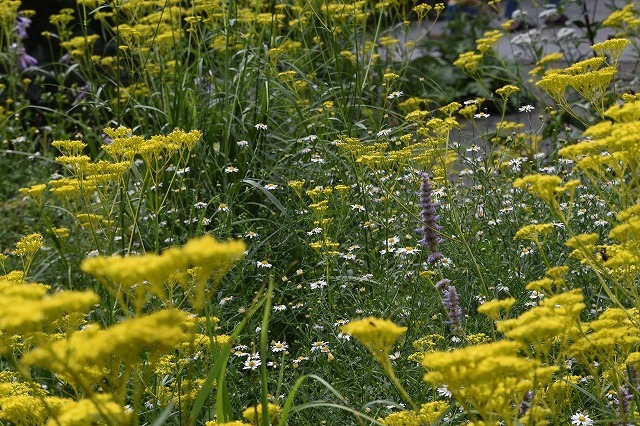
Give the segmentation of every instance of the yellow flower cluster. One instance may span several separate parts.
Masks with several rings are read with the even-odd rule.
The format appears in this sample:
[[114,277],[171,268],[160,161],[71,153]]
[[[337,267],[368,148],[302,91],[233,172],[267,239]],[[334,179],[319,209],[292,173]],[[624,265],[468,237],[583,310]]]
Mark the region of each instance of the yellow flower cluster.
[[540,238],[545,239],[554,228],[554,225],[549,223],[545,223],[543,224],[534,224],[526,225],[519,229],[516,233],[513,238],[514,241],[521,240],[527,240],[532,241],[536,243],[540,242]]
[[[430,117],[427,111],[416,110],[409,113],[405,116],[405,121],[416,127],[415,132],[402,135],[398,141],[389,141],[378,139],[374,142],[367,143],[351,137],[340,136],[336,144],[341,150],[355,160],[357,164],[363,165],[374,171],[396,169],[403,169],[410,165],[420,170],[430,170],[433,177],[437,180],[442,179],[446,174],[447,168],[458,159],[454,150],[448,149],[449,136],[451,131],[461,125],[453,115],[463,106],[458,103],[454,102],[442,107],[437,111],[445,117]],[[417,99],[406,105],[420,104],[421,100]]]
[[562,148],[559,152],[562,156],[575,161],[578,167],[588,173],[592,173],[597,177],[602,178],[605,172],[609,174],[613,173],[616,178],[624,179],[625,173],[638,165],[637,159],[639,151],[638,146],[638,133],[640,126],[638,119],[640,115],[640,102],[636,101],[619,105],[615,105],[604,111],[604,116],[613,119],[603,121],[590,127],[583,134],[591,139]]
[[593,364],[594,360],[609,362],[615,360],[625,360],[633,351],[640,340],[640,330],[637,326],[637,322],[640,317],[637,310],[633,309],[628,311],[620,308],[610,308],[599,315],[598,319],[588,323],[583,323],[584,335],[580,336],[569,348],[569,354],[581,359],[587,364]]
[[140,362],[140,355],[145,351],[150,355],[147,364],[151,364],[178,344],[190,339],[189,329],[186,325],[187,312],[175,310],[163,310],[148,315],[123,321],[103,330],[97,324],[93,324],[60,340],[45,342],[23,356],[22,362],[26,365],[36,365],[54,372],[66,381],[82,389],[89,389],[92,384],[97,384],[104,378],[108,377],[112,380],[116,380],[121,362],[130,367]]
[[618,241],[618,243],[605,246],[607,254],[607,259],[603,259],[603,264],[613,276],[627,283],[633,283],[640,274],[640,214],[640,204],[636,204],[618,213],[616,217],[620,222],[609,233],[609,238],[614,241]]
[[477,308],[478,312],[487,316],[496,321],[501,319],[501,311],[505,310],[506,314],[505,313],[504,317],[509,317],[509,312],[512,307],[516,302],[515,298],[508,298],[500,300],[495,299],[484,303]]
[[[34,233],[21,238],[17,243],[13,254],[20,257],[22,264],[22,278],[28,274],[31,265],[37,253],[44,245],[44,240],[42,235],[38,233]],[[4,265],[7,255],[0,255],[0,266],[4,267]]]
[[419,410],[413,411],[402,411],[388,415],[388,416],[379,420],[386,426],[419,426],[435,424],[444,414],[449,408],[449,403],[442,401],[434,401],[422,405]]
[[358,320],[352,321],[340,327],[340,330],[345,334],[352,336],[363,344],[374,356],[383,365],[388,363],[389,354],[398,337],[405,333],[408,328],[398,326],[390,320],[368,317]]
[[507,337],[521,344],[525,352],[529,351],[529,347],[533,348],[538,357],[548,354],[553,343],[562,344],[577,335],[579,331],[577,325],[580,314],[585,307],[581,290],[572,290],[542,300],[539,305],[522,314],[518,318],[501,321],[497,324],[497,329]]
[[530,291],[536,291],[544,294],[548,296],[554,294],[556,291],[564,288],[566,284],[564,277],[568,271],[568,266],[556,266],[547,269],[543,278],[529,282],[525,288]]
[[536,62],[535,67],[530,70],[529,74],[533,76],[540,75],[544,74],[548,64],[550,63],[559,61],[563,59],[563,54],[559,52],[555,52],[544,56]]
[[416,351],[409,355],[407,359],[413,362],[420,363],[426,354],[436,351],[438,343],[444,341],[444,336],[437,334],[431,334],[412,342],[412,348]]
[[608,57],[609,62],[614,66],[617,64],[622,54],[625,49],[631,42],[630,40],[623,38],[613,38],[603,42],[592,45],[592,50],[600,57]]
[[495,92],[506,101],[510,95],[519,91],[521,90],[517,86],[511,85],[506,85],[496,90]]
[[[25,275],[23,271],[14,270],[4,275],[0,276],[0,280],[6,281],[14,283],[23,283],[25,282],[24,277],[25,279]],[[5,255],[0,255],[0,261],[4,262],[6,259],[3,257],[1,257]]]
[[[635,185],[630,177],[639,166],[640,150],[640,101],[633,100],[620,105],[613,105],[604,112],[604,116],[608,118],[586,129],[584,135],[587,139],[565,147],[559,151],[560,155],[576,162],[576,165],[595,186],[599,182],[620,182],[615,185],[609,185],[609,190],[622,208],[615,218],[620,222],[609,232],[609,239],[618,242],[599,247],[607,253],[600,258],[606,274],[629,283],[633,282],[640,274],[640,246],[637,241],[640,236],[640,221],[637,216],[640,212],[636,198],[628,196],[635,191]],[[575,249],[572,255],[586,261],[593,261],[595,257],[597,234],[577,235],[565,244]]]
[[41,387],[35,384],[18,381],[16,376],[11,372],[4,372],[0,374],[0,420],[8,421],[19,426],[43,425],[49,416],[57,416],[72,400],[51,396]]
[[48,294],[48,286],[41,284],[20,284],[9,281],[0,281],[0,329],[5,333],[31,333],[43,330],[48,324],[62,317],[65,313],[74,312],[85,312],[98,301],[97,295],[90,291],[83,292],[67,291],[52,294]]
[[[18,372],[0,373],[0,421],[6,420],[18,425],[45,425],[130,424],[132,411],[124,406],[133,379],[132,372],[139,368],[148,373],[152,372],[174,374],[177,368],[190,366],[195,356],[211,354],[212,346],[228,343],[229,335],[211,336],[210,331],[203,335],[202,330],[215,327],[219,319],[213,317],[198,317],[182,310],[170,309],[148,312],[105,326],[87,322],[87,312],[100,302],[98,295],[91,291],[65,291],[51,292],[48,285],[24,282],[22,272],[0,277],[0,352],[16,362]],[[138,262],[123,265],[127,258],[93,258],[86,264],[104,280],[121,279],[120,286],[136,286],[136,281],[147,282],[151,279],[157,287],[166,279],[168,285],[187,281],[176,277],[176,268],[194,267],[198,271],[188,270],[181,275],[194,275],[194,281],[203,287],[210,276],[218,283],[222,276],[244,252],[245,246],[240,242],[217,243],[210,235],[187,242],[184,247],[171,249],[161,255],[137,256]],[[178,405],[186,415],[202,386],[205,379],[180,380],[180,386],[159,389],[153,398]],[[20,382],[15,376],[29,377],[34,368],[47,370],[74,389],[75,397],[66,399],[52,396],[36,383]],[[42,243],[42,237],[35,234],[24,238],[17,246],[16,252],[28,256],[36,252]],[[194,293],[194,305],[204,302],[204,293],[193,287],[184,291]],[[163,276],[167,268],[173,269],[173,276]]]
[[78,36],[62,42],[60,44],[61,47],[67,50],[70,55],[77,61],[87,58],[91,58],[93,56],[94,46],[101,36],[95,34],[84,36]]
[[460,54],[458,58],[453,64],[467,74],[472,76],[477,74],[478,68],[483,58],[483,55],[476,53],[472,51],[470,51]]
[[108,394],[96,394],[90,398],[82,399],[75,401],[69,401],[60,407],[59,414],[47,422],[45,426],[76,426],[94,424],[99,424],[106,421],[112,424],[129,424],[131,417],[130,413],[121,405],[113,401],[113,397]]
[[35,233],[24,237],[16,244],[15,254],[24,258],[32,258],[36,253],[44,245],[43,236],[37,233]]
[[478,413],[477,416],[486,421],[504,420],[508,424],[515,424],[518,417],[518,406],[526,394],[535,386],[549,382],[557,367],[542,367],[536,360],[523,357],[518,354],[522,347],[521,343],[505,340],[456,350],[449,352],[436,352],[426,355],[423,360],[423,366],[428,370],[423,379],[436,387],[445,384],[457,401],[470,413]]
[[319,241],[309,243],[309,246],[313,249],[319,254],[323,256],[335,256],[340,254],[338,249],[340,244],[336,242],[332,241],[328,237],[324,237]]
[[[256,425],[262,424],[262,416],[263,408],[262,403],[258,405],[253,407],[247,407],[243,412],[243,417],[253,424]],[[269,403],[267,409],[268,409],[269,417],[272,423],[276,423],[279,415],[281,411],[281,407],[275,404]]]
[[[14,31],[17,15],[22,2],[19,0],[6,0],[0,3],[0,25],[2,29],[0,32],[1,36],[0,37],[5,38],[2,36],[10,34]],[[3,43],[2,46],[8,45],[7,40],[0,39]]]
[[605,27],[613,28],[618,31],[617,36],[620,37],[625,37],[638,36],[640,29],[640,11],[635,7],[638,5],[632,2],[619,9],[613,11],[601,24]]
[[505,34],[502,31],[495,29],[494,30],[488,31],[484,33],[483,37],[477,39],[476,41],[477,45],[477,49],[481,54],[485,54],[491,50]]
[[25,196],[33,200],[40,208],[43,204],[43,194],[46,188],[46,184],[38,184],[32,186],[28,188],[22,188],[18,191]]
[[[516,318],[506,319],[515,299],[496,300],[485,303],[477,310],[497,321],[497,329],[506,336],[506,340],[483,343],[447,352],[438,351],[425,354],[422,363],[428,370],[423,379],[435,386],[445,385],[456,399],[475,420],[486,422],[503,421],[507,424],[515,424],[521,420],[518,406],[528,392],[533,391],[537,398],[541,398],[552,381],[554,373],[559,370],[551,361],[550,354],[553,347],[566,348],[579,334],[579,317],[585,306],[581,292],[574,290],[544,299],[540,304]],[[527,416],[537,416],[542,421],[549,413],[543,403],[538,412],[533,411]],[[561,274],[559,270],[548,273],[555,276]],[[540,401],[532,401],[531,409]],[[504,309],[507,315],[500,315]]]
[[613,39],[592,46],[598,56],[575,63],[561,71],[548,72],[536,85],[542,89],[558,104],[568,112],[575,116],[565,97],[567,89],[571,87],[583,98],[588,101],[598,114],[602,117],[604,116],[604,96],[617,71],[616,66],[623,51],[630,42],[624,39]]
[[528,175],[524,177],[516,179],[512,185],[516,188],[523,188],[532,194],[538,197],[551,206],[557,205],[557,201],[558,195],[563,193],[566,191],[572,194],[580,183],[578,180],[572,180],[563,185],[560,177],[552,175],[535,174],[533,175]]
[[[171,248],[160,254],[151,254],[131,256],[115,257],[99,256],[85,259],[80,266],[83,271],[94,275],[108,288],[117,295],[122,286],[126,289],[138,286],[142,291],[141,300],[136,301],[137,308],[141,307],[147,297],[143,283],[149,283],[149,289],[163,300],[167,298],[164,285],[175,272],[186,272],[188,267],[197,268],[198,272],[196,283],[186,289],[191,298],[193,305],[200,310],[204,305],[206,283],[209,278],[213,278],[214,285],[217,285],[222,277],[244,254],[246,247],[242,241],[217,242],[212,236],[207,235],[202,237],[190,240],[181,248]],[[181,284],[187,285],[185,281],[180,280]]]

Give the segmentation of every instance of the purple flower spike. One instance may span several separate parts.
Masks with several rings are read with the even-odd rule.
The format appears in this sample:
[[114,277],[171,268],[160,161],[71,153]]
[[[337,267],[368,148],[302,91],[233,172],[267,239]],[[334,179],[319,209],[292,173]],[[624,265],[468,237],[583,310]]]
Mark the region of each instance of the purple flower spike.
[[617,406],[618,413],[621,418],[625,418],[629,415],[630,411],[630,404],[633,399],[634,395],[629,386],[623,385],[618,388],[617,397],[615,402]]
[[19,46],[18,44],[14,43],[9,46],[10,51],[18,55],[17,60],[17,67],[20,72],[30,67],[37,65],[37,60],[33,57],[27,54],[23,46]]
[[442,241],[438,232],[443,228],[436,223],[439,217],[436,213],[436,205],[432,199],[432,189],[429,177],[427,173],[422,173],[422,182],[420,192],[420,200],[422,209],[421,214],[421,222],[422,226],[417,230],[422,234],[423,238],[418,243],[428,247],[432,253],[428,260],[432,264],[443,258],[443,256],[438,250],[438,244]]
[[452,284],[444,290],[442,298],[442,303],[446,310],[449,317],[447,324],[451,325],[453,328],[457,328],[461,326],[462,310],[459,301],[459,297],[456,289]]
[[18,69],[22,71],[30,67],[37,65],[37,60],[33,57],[25,53],[24,53],[19,56],[18,61]]
[[519,415],[520,417],[524,416],[529,409],[534,396],[534,392],[532,391],[528,391],[525,395],[519,406]]
[[443,278],[435,284],[436,289],[440,291],[444,291],[445,289],[451,282],[449,279],[445,278]]
[[30,26],[32,22],[31,19],[18,15],[16,19],[14,30],[15,33],[19,39],[25,39],[28,37],[27,30]]
[[90,83],[88,83],[76,89],[76,97],[74,100],[73,104],[75,105],[82,102],[87,102],[91,101],[92,97],[92,91],[93,93],[92,87]]
[[428,261],[430,264],[434,264],[443,259],[444,257],[444,255],[442,253],[438,252],[434,252],[428,256]]
[[[613,402],[616,405],[619,416],[624,419],[629,417],[631,404],[634,398],[634,389],[637,389],[638,383],[638,374],[636,369],[632,366],[628,366],[627,376],[630,383],[621,385],[618,389],[617,395]],[[622,425],[629,425],[632,423],[618,423]]]

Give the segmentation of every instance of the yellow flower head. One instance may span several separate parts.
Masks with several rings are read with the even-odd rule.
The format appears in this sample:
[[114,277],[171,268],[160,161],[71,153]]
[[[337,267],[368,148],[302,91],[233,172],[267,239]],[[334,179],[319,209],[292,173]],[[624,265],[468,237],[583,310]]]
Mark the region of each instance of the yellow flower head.
[[458,60],[454,61],[453,65],[459,68],[464,72],[468,74],[474,73],[477,69],[483,57],[483,55],[471,51],[459,54]]
[[390,73],[385,73],[384,76],[383,76],[386,81],[391,82],[396,80],[400,78],[401,77],[397,74],[389,72]]
[[488,51],[503,37],[504,33],[499,30],[495,29],[484,33],[483,37],[476,40],[478,52],[485,53]]
[[90,291],[83,292],[67,291],[47,295],[47,286],[40,284],[20,284],[9,281],[0,281],[0,330],[7,332],[23,333],[39,331],[48,324],[59,319],[65,314],[71,312],[85,312],[98,301],[98,296]]
[[535,64],[538,65],[544,65],[548,63],[553,62],[559,61],[563,59],[563,54],[559,52],[555,52],[544,56]]
[[15,254],[24,258],[32,258],[36,253],[44,244],[43,236],[37,233],[33,233],[24,237],[20,239],[16,246]]
[[407,327],[401,327],[397,325],[390,320],[373,317],[369,317],[358,320],[352,321],[340,327],[340,330],[344,333],[352,336],[366,346],[373,354],[379,362],[386,362],[389,353],[399,336],[406,332]]
[[555,101],[559,103],[564,99],[564,94],[566,89],[569,85],[569,83],[571,76],[567,74],[561,73],[551,73],[546,75],[535,85],[542,89]]
[[597,241],[599,237],[595,232],[590,234],[583,234],[575,235],[565,242],[565,246],[576,249],[586,249],[590,250],[594,248]]
[[90,398],[84,398],[77,401],[70,400],[60,408],[60,414],[52,424],[63,426],[74,426],[82,424],[100,424],[104,422],[108,422],[108,424],[129,424],[131,420],[131,415],[126,411],[124,407],[114,402],[111,395],[105,394],[97,394]]
[[209,278],[213,276],[214,284],[218,283],[221,278],[243,255],[246,247],[242,241],[217,242],[210,234],[202,237],[190,240],[181,248],[174,247],[166,250],[161,254],[152,254],[118,257],[109,257],[99,256],[85,259],[81,265],[81,270],[92,274],[107,284],[111,283],[128,287],[148,281],[153,291],[162,298],[164,294],[164,283],[175,273],[185,269],[190,265],[199,270],[197,277],[197,286],[193,289],[194,305],[200,309],[204,303],[205,285]]
[[413,411],[400,411],[389,415],[383,419],[379,420],[386,426],[416,426],[433,424],[446,412],[449,407],[449,403],[442,401],[433,401],[422,405],[419,410]]
[[542,300],[539,305],[522,314],[518,318],[501,321],[496,325],[499,331],[509,338],[527,345],[533,343],[538,351],[548,350],[548,343],[555,338],[565,339],[575,334],[577,330],[576,324],[582,311],[585,307],[581,290],[572,290]]
[[75,140],[56,140],[51,143],[51,145],[57,148],[63,155],[72,156],[76,156],[81,154],[83,150],[87,145],[87,144],[81,141]]
[[161,310],[146,316],[142,316],[122,321],[106,329],[101,329],[99,325],[93,324],[71,334],[66,338],[54,341],[36,348],[25,355],[21,360],[27,365],[38,365],[60,375],[66,381],[73,384],[88,384],[97,382],[109,370],[105,366],[112,365],[114,357],[121,362],[131,366],[140,362],[140,355],[145,352],[150,356],[144,361],[151,365],[163,355],[175,349],[176,345],[193,339],[187,323],[188,312],[176,310]]
[[456,102],[452,102],[440,108],[439,110],[445,114],[450,117],[451,116],[461,108],[462,106],[460,103]]
[[521,240],[528,240],[538,242],[540,237],[545,238],[553,229],[555,225],[548,223],[543,224],[534,224],[526,225],[517,231],[514,237],[513,236],[514,241]]
[[506,85],[496,90],[496,94],[500,96],[505,100],[512,94],[521,90],[517,86],[511,85]]
[[[254,407],[249,407],[243,411],[243,417],[252,423],[257,425],[262,423],[262,403]],[[281,411],[281,407],[275,404],[269,403],[268,405],[269,417],[273,423],[276,423],[277,417]]]
[[558,188],[561,188],[562,181],[560,177],[551,175],[534,174],[536,175],[529,175],[515,180],[513,184],[514,188],[525,188],[530,193],[537,196],[547,203],[552,203],[555,199],[556,193]]
[[616,10],[611,13],[602,23],[603,26],[608,27],[620,28],[631,22],[635,21],[634,11],[635,5],[634,3],[630,3],[621,9]]
[[515,298],[506,298],[508,299],[499,300],[495,299],[484,303],[477,309],[479,313],[483,314],[488,316],[494,320],[500,320],[500,313],[503,309],[508,314],[511,307],[515,304],[516,300]]
[[[6,281],[14,283],[24,283],[25,281],[25,276],[24,271],[14,270],[4,275],[0,275],[0,280],[2,281]],[[0,258],[0,259],[3,263],[6,259]]]
[[[605,111],[604,115],[612,119],[618,123],[632,123],[640,121],[640,102],[629,102],[622,105],[613,105]],[[606,130],[611,130],[612,123],[605,121],[598,124],[608,125]],[[586,130],[590,130],[599,125],[597,124]],[[586,131],[584,135],[589,136]],[[595,136],[592,131],[591,136]],[[600,136],[607,135],[605,134]]]
[[22,188],[18,191],[26,197],[28,197],[35,201],[38,205],[42,205],[42,194],[46,188],[46,184],[39,184],[26,188]]
[[379,39],[379,43],[383,46],[392,46],[398,43],[399,41],[398,39],[387,36],[384,36]]
[[617,63],[623,52],[626,47],[631,43],[630,40],[622,38],[613,38],[600,43],[596,43],[591,47],[594,52],[600,56],[609,56],[613,64]]
[[497,413],[505,419],[505,423],[515,424],[515,420],[508,423],[508,419],[517,416],[517,406],[512,405],[514,400],[520,401],[531,388],[532,382],[543,383],[549,381],[552,373],[556,371],[558,367],[542,367],[534,360],[523,357],[518,354],[522,347],[518,342],[504,340],[496,342],[487,343],[446,352],[435,352],[425,355],[422,365],[428,370],[423,379],[435,386],[446,385],[457,401],[468,410],[477,410],[484,419]]
[[427,4],[419,4],[413,8],[413,11],[418,15],[418,19],[420,20],[424,19],[424,18],[428,12],[432,9],[432,6],[431,6]]

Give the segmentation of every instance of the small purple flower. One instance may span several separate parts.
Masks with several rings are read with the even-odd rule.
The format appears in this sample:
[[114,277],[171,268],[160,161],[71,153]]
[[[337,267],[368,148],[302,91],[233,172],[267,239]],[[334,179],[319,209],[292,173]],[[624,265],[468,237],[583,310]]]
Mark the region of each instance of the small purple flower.
[[91,100],[93,95],[92,91],[92,87],[90,83],[88,83],[76,89],[76,97],[74,100],[73,104],[75,105],[82,102],[87,102]]
[[16,43],[12,43],[10,46],[10,51],[18,55],[17,60],[17,67],[20,72],[30,67],[37,65],[37,60],[33,57],[27,54],[23,46],[20,46]]
[[14,30],[15,33],[19,39],[24,39],[28,38],[27,30],[30,26],[32,22],[31,19],[18,15],[16,19]]
[[448,279],[446,277],[435,283],[435,285],[436,289],[440,291],[444,291],[444,289],[452,282]]
[[69,53],[65,53],[64,55],[60,57],[59,62],[63,64],[70,64],[73,60],[73,58],[71,54]]
[[446,323],[456,329],[460,327],[461,323],[462,314],[462,310],[459,301],[459,297],[456,290],[455,286],[451,285],[444,290],[442,297],[442,303],[446,310],[450,320]]
[[519,415],[520,417],[524,416],[529,409],[534,396],[534,392],[532,391],[528,391],[524,396],[519,406]]
[[[620,418],[627,419],[630,413],[630,406],[634,396],[634,388],[637,389],[638,383],[638,372],[633,366],[629,366],[626,375],[629,380],[629,384],[623,384],[618,389],[617,396],[614,401],[618,411]],[[631,423],[620,423],[624,425]]]
[[436,205],[432,199],[432,189],[429,177],[427,173],[422,173],[422,182],[420,192],[420,201],[422,209],[421,214],[421,222],[422,226],[417,230],[422,234],[423,238],[418,243],[427,246],[432,253],[427,260],[433,264],[444,257],[438,250],[438,244],[442,241],[438,232],[443,228],[436,223],[439,217],[436,213]]
[[617,394],[616,402],[618,413],[621,418],[626,418],[629,414],[630,404],[633,399],[634,395],[629,386],[623,385],[619,387]]
[[428,258],[428,262],[431,264],[435,264],[436,263],[444,258],[444,255],[441,253],[437,251],[432,253],[431,253]]
[[25,53],[23,53],[19,56],[18,61],[18,68],[21,72],[22,71],[30,67],[37,65],[37,60],[33,57]]

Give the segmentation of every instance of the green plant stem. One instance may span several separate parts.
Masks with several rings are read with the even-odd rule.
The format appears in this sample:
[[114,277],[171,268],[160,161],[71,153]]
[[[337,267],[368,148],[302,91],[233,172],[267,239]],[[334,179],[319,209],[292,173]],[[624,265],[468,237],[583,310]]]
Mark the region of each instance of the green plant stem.
[[403,399],[410,405],[413,410],[417,410],[418,408],[416,404],[404,388],[398,379],[389,360],[387,354],[385,362],[383,366],[384,371],[387,376],[391,381]]
[[260,387],[261,392],[262,418],[262,422],[263,426],[269,426],[270,423],[268,393],[268,386],[267,367],[266,362],[268,354],[268,339],[269,321],[273,297],[273,277],[270,275],[268,288],[265,297],[263,318],[262,318],[259,347],[260,353],[260,358],[262,362],[260,366],[260,376],[261,380]]
[[234,329],[228,340],[218,352],[213,344],[212,351],[217,354],[216,359],[205,380],[193,404],[187,424],[194,426],[198,418],[199,414],[213,387],[215,381],[216,389],[216,410],[218,421],[227,421],[230,417],[230,413],[225,410],[226,401],[228,401],[228,391],[226,387],[225,372],[231,352],[232,346],[252,316],[258,311],[265,301],[263,296],[264,288],[261,288],[258,292],[246,314],[240,322]]

